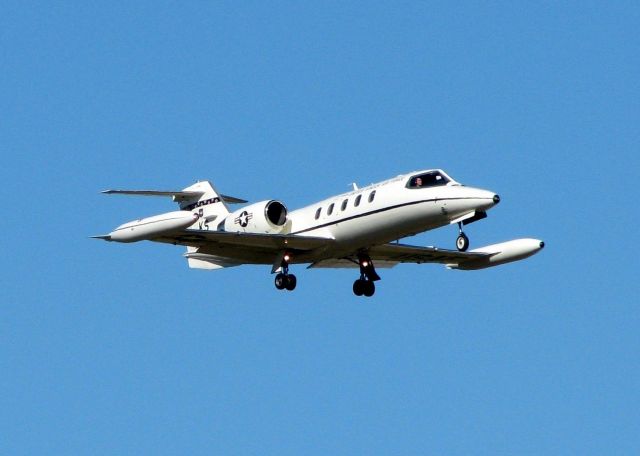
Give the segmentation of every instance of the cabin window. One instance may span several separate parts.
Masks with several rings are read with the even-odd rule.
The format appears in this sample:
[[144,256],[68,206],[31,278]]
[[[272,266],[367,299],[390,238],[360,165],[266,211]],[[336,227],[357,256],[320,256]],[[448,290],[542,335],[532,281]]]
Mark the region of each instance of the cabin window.
[[347,207],[348,201],[348,199],[346,199],[342,202],[341,209],[343,211],[345,211]]
[[371,192],[368,199],[369,203],[373,202],[375,198],[376,192],[375,190]]
[[449,179],[441,173],[437,171],[432,171],[430,172],[424,173],[416,176],[412,176],[409,180],[407,187],[412,189],[433,187],[438,186],[442,186],[446,185],[449,181]]
[[315,214],[315,218],[316,220],[320,218],[322,208],[321,207],[317,209]]
[[334,207],[334,203],[331,203],[328,208],[327,213],[327,215],[331,215],[333,212]]
[[362,195],[360,194],[355,198],[354,205],[356,207],[358,207],[360,203]]

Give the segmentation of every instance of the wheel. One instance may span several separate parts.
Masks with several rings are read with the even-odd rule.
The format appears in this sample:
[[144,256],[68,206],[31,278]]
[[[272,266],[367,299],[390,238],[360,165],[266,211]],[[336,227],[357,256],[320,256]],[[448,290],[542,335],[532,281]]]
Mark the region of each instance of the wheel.
[[289,291],[293,291],[296,287],[297,283],[297,279],[295,275],[291,274],[285,277],[287,278],[285,288]]
[[361,279],[358,279],[354,282],[353,287],[353,291],[356,296],[362,296],[364,293],[365,281]]
[[463,233],[460,233],[456,240],[456,246],[459,251],[463,252],[467,250],[469,246],[469,240],[467,236]]
[[275,287],[279,290],[283,290],[286,286],[288,282],[287,277],[282,273],[278,273],[275,278],[274,283],[275,283]]
[[369,297],[373,296],[375,292],[375,283],[372,281],[367,281],[363,283],[365,284],[364,291],[364,296]]

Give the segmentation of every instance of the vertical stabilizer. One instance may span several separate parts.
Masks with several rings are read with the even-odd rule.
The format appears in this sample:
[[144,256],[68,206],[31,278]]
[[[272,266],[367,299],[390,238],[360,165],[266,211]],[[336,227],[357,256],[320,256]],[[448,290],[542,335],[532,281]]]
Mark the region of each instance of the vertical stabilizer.
[[[191,211],[199,215],[197,223],[193,228],[204,230],[215,230],[218,223],[224,220],[230,212],[222,196],[217,191],[209,181],[201,181],[182,190],[185,192],[191,192],[198,193],[198,196],[174,198],[174,201],[178,202],[181,210]],[[196,259],[188,258],[189,267],[203,269],[215,269],[217,265]],[[187,257],[198,252],[198,248],[194,247],[187,247]]]
[[209,181],[200,181],[184,189],[183,192],[191,192],[198,193],[198,196],[173,198],[180,204],[180,210],[191,211],[199,215],[197,229],[215,229],[215,226],[227,216],[230,212],[222,197]]

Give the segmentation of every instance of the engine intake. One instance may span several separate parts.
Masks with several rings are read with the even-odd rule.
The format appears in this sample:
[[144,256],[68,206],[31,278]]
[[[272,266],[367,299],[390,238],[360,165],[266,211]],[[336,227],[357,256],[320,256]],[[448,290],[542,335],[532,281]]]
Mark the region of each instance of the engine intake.
[[273,200],[268,203],[265,209],[266,218],[274,225],[279,226],[283,226],[286,222],[287,210],[283,203]]

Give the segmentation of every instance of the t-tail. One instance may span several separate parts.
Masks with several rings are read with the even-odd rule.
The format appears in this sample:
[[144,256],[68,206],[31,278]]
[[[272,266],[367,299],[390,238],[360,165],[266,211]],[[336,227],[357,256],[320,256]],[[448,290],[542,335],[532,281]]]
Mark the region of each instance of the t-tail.
[[200,181],[186,188],[180,193],[173,195],[173,200],[178,203],[181,211],[190,211],[198,215],[198,229],[210,229],[210,225],[223,220],[230,212],[226,202],[246,202],[239,199],[219,194],[209,181]]
[[93,237],[116,242],[134,242],[142,240],[150,240],[162,237],[162,235],[189,228],[204,230],[215,229],[216,224],[223,220],[230,213],[227,203],[245,203],[245,200],[220,194],[209,181],[200,181],[180,191],[140,190],[107,190],[102,193],[147,196],[161,196],[170,197],[179,205],[180,210],[132,221],[121,225],[107,235]]

